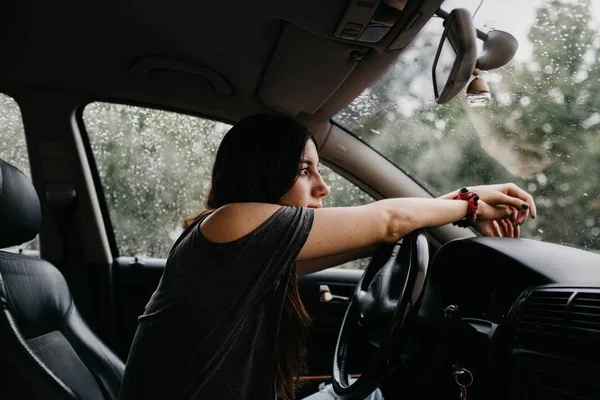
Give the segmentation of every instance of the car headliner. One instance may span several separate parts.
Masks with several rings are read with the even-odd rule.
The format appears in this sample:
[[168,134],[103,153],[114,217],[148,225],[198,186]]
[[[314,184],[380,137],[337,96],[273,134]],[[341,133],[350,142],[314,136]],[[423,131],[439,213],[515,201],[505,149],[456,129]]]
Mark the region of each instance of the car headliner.
[[143,104],[208,116],[221,120],[235,121],[251,113],[276,110],[311,121],[326,121],[355,97],[386,69],[441,4],[441,0],[409,2],[399,16],[391,32],[379,43],[367,44],[335,39],[333,35],[348,4],[347,0],[218,1],[208,2],[184,0],[162,1],[63,1],[59,2],[11,0],[3,3],[0,19],[0,30],[4,39],[4,61],[0,69],[0,90],[30,88],[56,90],[89,98]]

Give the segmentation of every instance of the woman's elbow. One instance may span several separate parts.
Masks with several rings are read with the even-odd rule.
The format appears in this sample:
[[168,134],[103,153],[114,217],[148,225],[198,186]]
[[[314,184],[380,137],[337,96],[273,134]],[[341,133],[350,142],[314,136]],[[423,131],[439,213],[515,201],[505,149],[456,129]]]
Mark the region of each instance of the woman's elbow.
[[384,242],[395,242],[412,231],[418,228],[418,222],[414,216],[415,215],[403,207],[395,207],[391,206],[386,208],[386,213],[385,220],[386,218],[384,237]]

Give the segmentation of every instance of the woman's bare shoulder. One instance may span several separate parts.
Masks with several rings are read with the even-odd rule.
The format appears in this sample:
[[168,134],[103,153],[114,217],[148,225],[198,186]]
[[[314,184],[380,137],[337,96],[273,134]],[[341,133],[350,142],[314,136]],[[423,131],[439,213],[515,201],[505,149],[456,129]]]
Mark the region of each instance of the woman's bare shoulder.
[[202,233],[208,240],[218,243],[224,243],[236,240],[246,235],[256,229],[277,211],[281,206],[273,204],[261,203],[233,203],[221,207],[214,212],[202,222],[200,228]]

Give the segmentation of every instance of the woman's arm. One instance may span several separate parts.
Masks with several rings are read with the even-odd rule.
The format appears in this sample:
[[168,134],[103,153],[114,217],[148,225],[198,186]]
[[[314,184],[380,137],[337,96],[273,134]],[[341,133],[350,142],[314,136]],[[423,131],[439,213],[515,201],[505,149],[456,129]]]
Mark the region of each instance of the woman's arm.
[[[468,203],[464,201],[416,198],[398,198],[382,200],[364,206],[315,209],[314,214],[314,222],[309,236],[297,258],[298,262],[317,259],[355,251],[385,242],[393,242],[416,229],[439,226],[459,220],[466,215]],[[201,225],[202,233],[210,240],[216,242],[227,242],[235,240],[253,231],[276,211],[280,206],[271,204],[255,203],[236,203],[222,207],[208,217]],[[508,209],[490,206],[480,200],[477,217],[482,220],[505,218]]]
[[[314,259],[352,251],[386,242],[394,242],[416,229],[441,226],[462,219],[467,213],[468,202],[464,201],[420,198],[398,198],[382,200],[367,205],[355,207],[324,208],[315,210],[315,216],[311,232],[297,259],[299,261]],[[506,208],[492,207],[481,201],[479,202],[478,217],[482,220],[504,218],[510,213]]]

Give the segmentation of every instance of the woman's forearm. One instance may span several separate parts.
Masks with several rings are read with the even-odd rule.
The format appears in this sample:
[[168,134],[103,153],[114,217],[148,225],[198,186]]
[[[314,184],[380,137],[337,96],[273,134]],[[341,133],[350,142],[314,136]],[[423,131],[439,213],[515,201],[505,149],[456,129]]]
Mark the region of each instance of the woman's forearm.
[[[468,205],[466,201],[454,201],[438,199],[412,198],[398,198],[378,201],[368,206],[378,208],[381,213],[374,213],[374,215],[385,215],[384,219],[387,225],[385,241],[392,242],[397,240],[416,229],[439,226],[459,220],[466,215]],[[358,259],[370,256],[375,252],[379,245],[373,244],[361,248],[321,257],[297,261],[296,266],[300,275],[308,274]]]
[[458,194],[458,190],[454,190],[454,191],[448,193],[441,196],[437,197],[437,199],[454,199],[454,197]]
[[[461,200],[452,200],[417,198],[398,198],[382,200],[364,206],[315,209],[314,214],[314,219],[311,231],[304,245],[297,258],[299,262],[345,253],[385,242],[393,242],[419,228],[436,227],[460,220],[466,216],[469,202]],[[495,219],[505,217],[506,213],[503,208],[489,206],[480,200],[477,211],[477,218],[483,220]]]
[[379,201],[380,207],[384,208],[388,218],[388,227],[386,241],[390,242],[395,241],[416,229],[441,226],[461,219],[466,216],[469,202],[441,199],[411,198],[399,198],[397,199],[388,199]]

